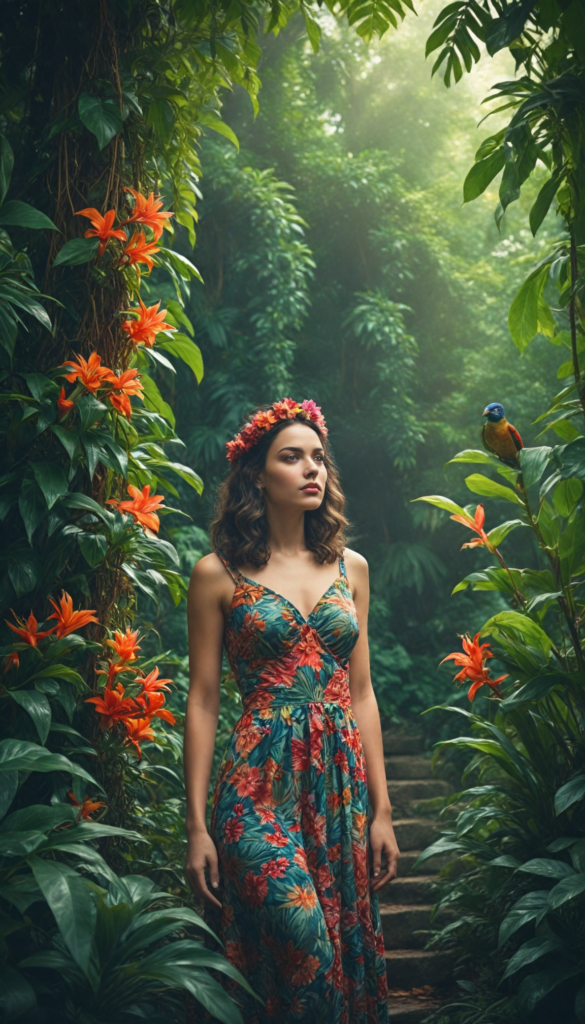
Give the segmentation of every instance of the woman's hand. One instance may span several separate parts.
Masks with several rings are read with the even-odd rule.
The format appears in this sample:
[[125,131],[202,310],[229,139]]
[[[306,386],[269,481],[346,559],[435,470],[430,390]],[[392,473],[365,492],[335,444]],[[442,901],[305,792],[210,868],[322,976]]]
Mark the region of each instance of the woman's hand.
[[205,869],[208,869],[210,885],[215,889],[219,884],[218,856],[215,845],[207,830],[189,832],[188,837],[188,848],[186,862],[186,875],[190,886],[195,895],[212,903],[221,909],[222,905],[208,888],[205,876]]
[[[385,814],[372,818],[370,826],[370,843],[372,851],[372,881],[371,890],[376,892],[397,876],[397,865],[400,854],[396,840],[390,815]],[[384,854],[386,865],[385,870],[382,869],[382,854]]]

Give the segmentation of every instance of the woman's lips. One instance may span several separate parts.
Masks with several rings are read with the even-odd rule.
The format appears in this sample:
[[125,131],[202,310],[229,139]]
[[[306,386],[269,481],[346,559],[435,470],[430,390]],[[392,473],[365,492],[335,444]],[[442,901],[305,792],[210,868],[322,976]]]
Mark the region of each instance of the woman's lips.
[[320,493],[321,488],[315,484],[310,484],[300,489],[304,492],[309,493]]

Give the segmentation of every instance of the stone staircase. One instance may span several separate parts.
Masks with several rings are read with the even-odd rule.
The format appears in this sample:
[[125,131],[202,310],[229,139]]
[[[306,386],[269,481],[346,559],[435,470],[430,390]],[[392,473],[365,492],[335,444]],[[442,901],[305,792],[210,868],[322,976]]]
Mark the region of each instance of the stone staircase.
[[421,809],[428,800],[450,794],[452,788],[446,781],[433,777],[429,757],[423,755],[422,737],[388,730],[383,735],[388,789],[393,808],[394,829],[401,854],[398,867],[398,877],[380,892],[380,906],[384,932],[392,1024],[418,1024],[441,1003],[441,993],[450,983],[453,965],[449,953],[423,949],[428,937],[432,904],[431,890],[435,874],[442,865],[438,857],[426,862],[418,870],[413,867],[420,853],[435,840],[438,824],[432,817],[422,816]]

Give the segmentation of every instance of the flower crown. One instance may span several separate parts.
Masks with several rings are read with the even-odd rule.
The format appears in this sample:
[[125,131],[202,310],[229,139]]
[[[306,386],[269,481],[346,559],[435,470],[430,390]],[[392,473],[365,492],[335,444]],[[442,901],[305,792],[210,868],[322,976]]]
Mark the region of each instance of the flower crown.
[[320,409],[313,400],[304,400],[301,404],[290,398],[286,398],[274,403],[270,409],[259,411],[234,439],[226,443],[227,457],[230,462],[235,461],[257,444],[261,437],[275,425],[284,420],[304,419],[315,423],[323,436],[327,436],[328,431]]

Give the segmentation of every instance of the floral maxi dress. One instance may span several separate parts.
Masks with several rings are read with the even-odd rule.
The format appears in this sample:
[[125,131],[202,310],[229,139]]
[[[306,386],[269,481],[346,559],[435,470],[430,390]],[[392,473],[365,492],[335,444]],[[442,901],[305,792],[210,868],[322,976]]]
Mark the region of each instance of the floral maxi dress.
[[222,939],[228,959],[243,973],[262,1003],[229,979],[222,982],[241,1008],[246,1024],[387,1024],[389,1017],[385,956],[378,897],[369,887],[369,811],[365,763],[359,731],[351,707],[347,664],[360,632],[342,558],[339,577],[326,591],[306,620],[285,597],[245,577],[218,551],[236,584],[225,632],[225,646],[243,701],[244,711],[235,726],[222,759],[214,792],[210,832],[218,851],[220,864],[218,896],[223,910],[206,903],[205,919]]

